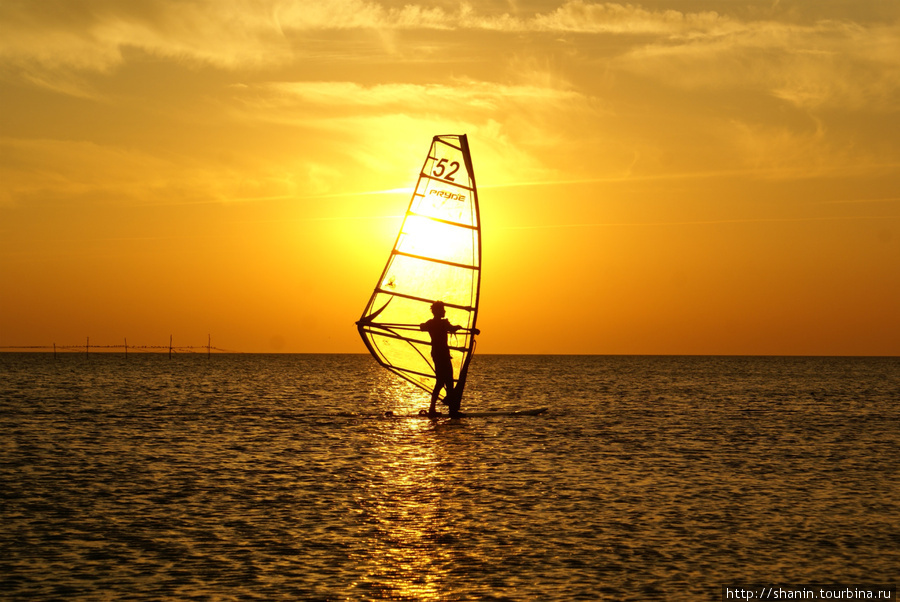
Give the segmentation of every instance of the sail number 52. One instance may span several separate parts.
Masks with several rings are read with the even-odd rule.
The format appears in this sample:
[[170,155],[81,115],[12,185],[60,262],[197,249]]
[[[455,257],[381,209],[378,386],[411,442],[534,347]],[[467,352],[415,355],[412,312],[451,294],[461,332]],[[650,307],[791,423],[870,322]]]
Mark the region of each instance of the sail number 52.
[[432,174],[436,177],[450,181],[454,181],[453,177],[459,169],[460,166],[458,162],[454,161],[449,163],[449,172],[448,169],[447,158],[442,158],[437,163],[433,169]]

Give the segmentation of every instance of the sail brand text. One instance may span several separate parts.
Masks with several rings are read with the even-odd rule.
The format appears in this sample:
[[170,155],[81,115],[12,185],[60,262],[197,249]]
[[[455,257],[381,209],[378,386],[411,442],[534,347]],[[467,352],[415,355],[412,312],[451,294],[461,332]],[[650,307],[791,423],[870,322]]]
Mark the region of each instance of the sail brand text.
[[722,600],[891,600],[895,600],[896,592],[896,586],[882,586],[810,585],[747,585],[743,586],[722,586]]
[[467,197],[462,193],[454,193],[444,190],[434,189],[429,190],[429,194],[452,200],[465,201]]

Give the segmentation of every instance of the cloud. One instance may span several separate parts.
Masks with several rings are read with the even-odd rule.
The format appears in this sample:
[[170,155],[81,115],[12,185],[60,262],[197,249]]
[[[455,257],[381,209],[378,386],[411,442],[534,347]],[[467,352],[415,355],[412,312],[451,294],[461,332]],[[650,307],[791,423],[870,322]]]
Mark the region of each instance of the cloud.
[[748,23],[715,31],[698,32],[686,37],[661,40],[633,49],[615,62],[618,68],[656,79],[676,88],[717,90],[728,89],[755,89],[804,109],[833,108],[896,111],[900,106],[900,29],[897,25],[865,27],[859,24],[836,21],[823,21],[808,26],[768,21]]
[[154,55],[213,64],[227,69],[240,65],[272,64],[287,60],[293,55],[281,31],[272,6],[243,0],[217,2],[201,1],[171,3],[155,1],[115,2],[67,2],[67,11],[58,15],[58,3],[11,2],[0,5],[0,22],[4,25],[0,40],[0,62],[17,66],[105,72],[122,63],[124,49],[139,49]]
[[137,0],[127,3],[81,1],[67,2],[65,11],[60,15],[58,2],[6,2],[0,5],[0,62],[20,68],[63,69],[106,72],[122,63],[125,49],[138,49],[153,55],[211,65],[226,69],[285,64],[296,57],[295,37],[309,31],[420,29],[448,29],[458,26],[459,19],[447,15],[442,9],[408,5],[398,9],[389,9],[377,3],[360,0],[187,0],[173,3],[160,0]]
[[[467,132],[478,136],[494,158],[500,179],[550,177],[556,173],[537,157],[559,155],[561,146],[552,144],[554,136],[576,131],[602,111],[594,99],[567,86],[564,82],[505,84],[467,79],[450,79],[443,83],[410,84],[406,83],[365,85],[354,82],[276,82],[235,88],[236,101],[232,119],[249,122],[266,122],[325,133],[327,144],[342,148],[333,152],[351,154],[363,170],[377,172],[399,163],[401,157],[418,156],[422,132]],[[385,141],[396,146],[396,156],[369,153],[370,149],[385,148]],[[413,147],[401,146],[408,140]]]
[[130,3],[78,0],[66,3],[62,13],[57,2],[7,2],[0,5],[0,22],[4,25],[0,41],[0,60],[12,64],[104,72],[122,63],[124,49],[135,48],[154,55],[208,64],[227,69],[265,65],[280,65],[297,58],[298,45],[307,33],[364,30],[382,33],[405,30],[486,30],[498,32],[609,33],[668,35],[686,35],[696,31],[708,35],[740,26],[714,12],[684,13],[671,10],[653,12],[636,6],[611,3],[596,4],[572,0],[555,9],[528,17],[492,12],[479,12],[470,4],[462,3],[455,12],[410,3],[398,8],[367,0],[188,0],[175,3],[161,0],[135,0]]
[[320,167],[315,161],[309,161],[300,166],[273,165],[262,167],[244,162],[219,163],[204,156],[180,155],[170,152],[160,155],[153,152],[94,142],[42,139],[25,140],[0,138],[0,152],[5,159],[0,166],[0,181],[5,182],[0,192],[0,207],[40,199],[50,203],[66,202],[77,199],[89,205],[144,204],[185,204],[287,198],[296,197],[297,185],[286,174],[303,181],[305,190],[315,187]]
[[538,103],[561,109],[565,104],[582,100],[584,95],[572,90],[526,85],[507,85],[475,80],[457,79],[446,83],[424,84],[379,84],[368,86],[352,82],[292,82],[264,84],[260,89],[270,92],[273,100],[291,104],[298,102],[330,108],[351,107],[355,109],[367,107],[395,108],[401,107],[410,112],[436,112],[452,113],[460,109],[496,111],[509,103]]
[[362,0],[327,0],[319,2],[273,2],[271,8],[283,31],[337,30],[358,29],[450,29],[457,26],[458,20],[440,8],[426,8],[412,4],[408,4],[399,9],[387,8],[376,2],[366,2]]
[[895,108],[900,86],[900,30],[897,23],[867,25],[839,20],[797,23],[773,10],[766,19],[750,20],[710,11],[649,10],[638,5],[570,0],[554,8],[527,16],[474,8],[465,2],[454,11],[414,4],[395,7],[367,0],[187,0],[175,3],[158,0],[136,0],[129,3],[81,0],[64,3],[36,2],[7,2],[0,4],[0,64],[35,83],[68,93],[90,95],[86,85],[73,72],[108,72],[124,62],[128,48],[174,60],[229,69],[282,66],[302,58],[309,33],[318,31],[327,46],[328,32],[361,30],[376,33],[389,46],[397,43],[390,32],[409,30],[463,30],[542,34],[627,36],[630,41],[619,44],[620,66],[682,87],[765,86],[772,95],[798,106],[811,107],[835,105],[858,107],[873,102],[884,108]]
[[[900,95],[900,31],[897,23],[858,23],[845,20],[801,21],[776,9],[754,16],[701,11],[652,10],[635,4],[570,0],[533,13],[503,11],[465,3],[455,7],[356,0],[187,0],[175,3],[158,0],[70,0],[66,2],[0,2],[0,76],[15,76],[71,96],[96,96],[90,86],[137,52],[191,65],[211,65],[231,78],[230,98],[218,88],[209,92],[209,105],[188,97],[164,111],[191,114],[185,123],[213,118],[298,128],[292,133],[327,132],[327,161],[304,155],[307,165],[345,164],[329,160],[350,154],[361,168],[376,171],[395,161],[367,149],[383,147],[377,137],[420,141],[421,131],[479,131],[501,181],[537,181],[630,173],[641,174],[686,170],[697,160],[712,168],[777,168],[779,157],[801,148],[787,163],[812,164],[817,171],[854,157],[840,153],[846,140],[833,138],[835,127],[810,133],[808,117],[778,120],[777,103],[812,113],[822,110],[897,112]],[[371,54],[347,46],[348,39],[386,45],[433,44],[423,61],[440,61],[440,70],[410,69],[396,69],[387,45],[383,72],[370,72]],[[342,175],[317,167],[305,175],[325,194],[340,183]],[[303,60],[313,50],[334,53],[339,81],[326,81],[334,74]],[[265,177],[249,196],[288,194]],[[272,73],[307,81],[258,82]],[[503,64],[489,73],[482,67],[495,57]],[[659,149],[680,148],[670,159]],[[454,44],[471,41],[464,55]],[[149,102],[135,101],[145,117]],[[209,115],[211,103],[227,114]],[[677,131],[677,138],[662,139],[666,132]],[[596,53],[597,40],[603,40],[603,54]],[[646,98],[648,90],[667,102]],[[400,72],[415,81],[397,81]],[[514,36],[516,51],[506,51]],[[834,161],[824,156],[832,148]]]
[[107,147],[90,142],[83,142],[40,139],[20,140],[0,137],[0,147],[4,160],[0,167],[0,177],[4,182],[4,202],[13,202],[34,197],[55,198],[78,196],[105,190],[110,194],[121,194],[125,191],[142,189],[154,183],[149,181],[147,174],[159,174],[164,171],[171,171],[171,167],[139,151],[129,151]]
[[554,11],[544,14],[536,15],[529,25],[531,29],[558,32],[630,34],[679,35],[689,35],[695,32],[706,34],[723,32],[740,26],[714,12],[685,13],[674,10],[651,11],[629,4],[624,5],[615,3],[586,3],[581,0],[571,0]]

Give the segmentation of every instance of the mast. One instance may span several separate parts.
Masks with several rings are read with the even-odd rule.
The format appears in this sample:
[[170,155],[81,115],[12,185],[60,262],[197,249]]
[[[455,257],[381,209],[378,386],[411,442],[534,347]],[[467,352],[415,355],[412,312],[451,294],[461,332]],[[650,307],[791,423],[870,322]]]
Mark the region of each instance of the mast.
[[[466,166],[471,182],[475,219],[479,226],[477,233],[477,266],[482,267],[481,224],[476,182],[466,134],[462,134],[459,138]],[[452,411],[459,411],[465,387],[469,367],[476,345],[475,337],[471,336],[469,343],[469,347],[460,371],[457,383],[454,388],[449,404]],[[479,269],[476,281],[475,299],[480,299],[481,270]],[[471,328],[475,329],[477,324],[478,304],[476,303],[472,315]]]

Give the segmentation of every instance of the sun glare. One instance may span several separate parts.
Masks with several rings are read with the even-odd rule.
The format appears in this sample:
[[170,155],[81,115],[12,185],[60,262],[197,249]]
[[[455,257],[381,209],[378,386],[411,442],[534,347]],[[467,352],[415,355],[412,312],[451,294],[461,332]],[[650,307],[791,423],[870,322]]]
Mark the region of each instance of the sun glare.
[[439,222],[425,217],[409,215],[403,226],[399,248],[408,253],[424,257],[454,260],[458,262],[467,258],[463,255],[471,253],[471,231],[457,228],[450,228]]

